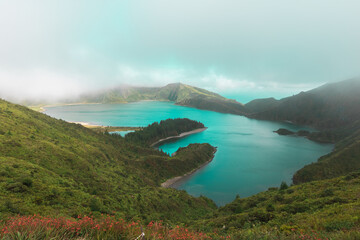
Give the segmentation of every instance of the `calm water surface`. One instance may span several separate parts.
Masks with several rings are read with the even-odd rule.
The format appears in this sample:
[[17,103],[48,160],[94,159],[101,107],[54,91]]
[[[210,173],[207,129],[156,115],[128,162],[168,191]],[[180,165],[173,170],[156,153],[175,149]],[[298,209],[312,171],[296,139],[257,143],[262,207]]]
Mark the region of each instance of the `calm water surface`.
[[333,145],[316,143],[300,137],[280,136],[272,132],[282,127],[295,131],[306,128],[289,124],[255,120],[235,115],[219,113],[179,106],[169,102],[139,102],[127,104],[101,104],[64,106],[47,108],[45,113],[51,116],[69,121],[84,122],[109,126],[145,126],[154,122],[169,118],[188,118],[202,122],[208,129],[203,132],[191,135],[174,142],[163,144],[160,148],[169,153],[173,153],[180,147],[184,147],[191,143],[208,143],[219,148],[212,162],[183,181],[179,182],[175,187],[179,189],[183,189],[195,196],[204,195],[212,199],[219,205],[223,205],[233,200],[237,194],[244,197],[263,191],[270,187],[279,186],[282,180],[291,183],[291,177],[295,172],[306,164],[316,161],[319,157],[330,152]]

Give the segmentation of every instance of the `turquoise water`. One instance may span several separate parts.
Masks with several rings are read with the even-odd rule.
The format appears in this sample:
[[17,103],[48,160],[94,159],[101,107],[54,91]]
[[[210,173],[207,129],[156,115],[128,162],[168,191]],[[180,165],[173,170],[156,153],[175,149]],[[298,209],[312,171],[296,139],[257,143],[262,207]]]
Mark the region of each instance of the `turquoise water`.
[[125,135],[129,133],[134,132],[134,130],[130,130],[126,131],[115,131],[110,133],[113,134],[118,134],[124,137]]
[[282,127],[295,131],[306,128],[290,124],[256,120],[236,115],[225,114],[179,106],[169,102],[139,102],[127,104],[101,104],[65,106],[47,108],[45,113],[51,116],[69,121],[115,126],[145,126],[155,121],[170,118],[188,118],[202,122],[208,127],[206,131],[191,135],[174,142],[163,144],[160,148],[169,153],[173,153],[180,147],[184,147],[191,143],[202,143],[207,142],[219,148],[212,162],[174,187],[182,189],[195,196],[204,195],[212,199],[219,205],[223,205],[233,200],[238,193],[242,197],[249,196],[272,187],[279,186],[282,180],[291,183],[291,177],[295,172],[306,164],[316,161],[319,157],[330,152],[333,145],[316,143],[300,137],[280,136],[272,132]]

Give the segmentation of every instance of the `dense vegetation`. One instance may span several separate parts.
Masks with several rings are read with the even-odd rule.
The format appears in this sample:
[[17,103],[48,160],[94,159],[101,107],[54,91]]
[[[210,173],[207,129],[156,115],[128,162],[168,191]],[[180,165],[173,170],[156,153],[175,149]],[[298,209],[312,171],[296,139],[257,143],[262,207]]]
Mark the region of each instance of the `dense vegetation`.
[[352,79],[335,83],[327,84],[309,91],[300,93],[296,95],[279,100],[269,99],[255,100],[245,105],[249,112],[248,116],[253,118],[280,121],[290,121],[296,124],[312,126],[322,130],[333,129],[347,126],[360,119],[360,94],[360,79]]
[[207,233],[197,232],[178,225],[170,226],[161,222],[151,222],[145,225],[138,221],[127,221],[107,215],[99,218],[95,218],[87,216],[79,216],[75,219],[60,217],[57,218],[34,215],[35,216],[15,216],[0,224],[0,239],[7,240],[12,240],[16,239],[20,240],[27,239],[40,240],[49,239],[53,240],[74,239],[150,239],[171,239],[194,240],[217,239],[223,239],[228,238],[215,233]]
[[360,202],[359,198],[360,180],[360,172],[329,180],[317,181],[289,187],[283,183],[280,188],[270,188],[269,190],[244,199],[238,197],[231,203],[219,209],[211,216],[206,219],[197,221],[192,224],[202,231],[217,229],[217,232],[224,234],[229,234],[235,239],[330,239],[360,239]]
[[285,129],[280,129],[276,132],[283,135],[295,135],[302,136],[314,141],[336,143],[334,151],[327,155],[320,158],[316,163],[310,164],[301,169],[294,175],[293,180],[295,184],[316,180],[331,178],[347,174],[360,169],[360,145],[359,141],[360,135],[360,79],[351,79],[335,83],[326,84],[318,88],[279,100],[271,99],[261,99],[255,100],[245,105],[249,112],[248,116],[252,118],[280,121],[288,121],[302,125],[308,125],[316,128],[320,131],[311,132],[301,131],[294,133]]
[[[351,134],[342,140],[337,142],[333,151],[333,152],[321,157],[317,162],[310,164],[299,170],[294,174],[293,178],[293,182],[297,184],[310,181],[330,178],[337,177],[360,169],[360,124],[356,123],[355,125],[351,127]],[[350,130],[345,131],[349,132]]]
[[130,143],[118,135],[102,134],[83,127],[77,124],[71,124],[61,120],[57,120],[40,113],[35,112],[27,108],[0,100],[0,217],[4,218],[16,214],[26,215],[33,214],[75,216],[92,212],[96,215],[103,213],[114,213],[118,217],[139,219],[147,221],[162,219],[168,221],[186,221],[200,217],[215,208],[215,204],[205,197],[195,198],[182,191],[160,188],[160,183],[169,178],[181,175],[185,172],[196,167],[212,155],[214,148],[207,144],[191,145],[188,149],[182,150],[173,158],[157,150],[147,147],[143,147]]
[[322,143],[334,143],[336,142],[344,136],[343,134],[339,135],[334,131],[316,131],[312,132],[305,130],[300,130],[296,132],[294,132],[284,128],[280,128],[274,132],[280,135],[290,135],[294,136],[305,137],[309,139],[310,140]]
[[160,123],[156,122],[151,124],[139,131],[128,133],[125,137],[126,140],[132,142],[144,145],[151,145],[155,143],[161,139],[164,139],[169,137],[178,136],[183,133],[206,127],[202,123],[188,119],[187,118],[183,119],[178,118],[176,119],[169,119],[160,121]]
[[[81,216],[75,219],[67,218],[45,218],[37,216],[17,217],[11,218],[4,222],[0,223],[0,235],[7,239],[25,239],[20,237],[29,236],[40,236],[32,239],[44,239],[44,235],[50,239],[62,239],[58,236],[75,237],[99,238],[120,239],[134,239],[144,231],[146,239],[191,239],[220,239],[227,235],[232,239],[350,239],[360,239],[360,201],[358,196],[360,187],[360,172],[328,180],[317,181],[289,187],[284,183],[278,188],[271,188],[267,191],[243,199],[238,197],[231,203],[217,210],[209,211],[207,216],[190,222],[191,229],[185,229],[176,225],[150,221],[146,223],[132,220],[127,221],[118,217],[110,216],[87,217]],[[17,230],[22,234],[18,238]]]

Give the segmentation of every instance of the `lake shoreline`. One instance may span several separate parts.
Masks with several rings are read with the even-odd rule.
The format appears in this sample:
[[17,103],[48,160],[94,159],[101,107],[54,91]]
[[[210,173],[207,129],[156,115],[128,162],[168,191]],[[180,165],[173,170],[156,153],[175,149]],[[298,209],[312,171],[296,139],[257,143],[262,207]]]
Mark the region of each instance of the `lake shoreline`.
[[137,127],[119,126],[106,126],[93,124],[86,122],[68,122],[70,123],[79,124],[83,126],[84,127],[100,132],[106,132],[106,131],[110,133],[111,132],[131,131],[135,131],[142,130],[143,127]]
[[128,101],[123,102],[105,103],[96,103],[98,102],[90,103],[83,102],[73,103],[58,103],[42,105],[31,105],[27,107],[29,108],[39,112],[44,113],[46,110],[46,108],[57,107],[68,106],[87,105],[107,104],[128,104],[138,102],[172,102],[168,100],[141,100],[139,101],[134,101],[126,102]]
[[200,128],[190,131],[182,133],[181,134],[176,136],[172,136],[165,138],[159,140],[151,144],[150,147],[155,147],[160,144],[160,143],[165,142],[171,139],[181,138],[197,133],[202,132],[208,129],[206,128],[208,127],[203,127],[205,128]]
[[183,179],[192,175],[203,168],[211,162],[214,158],[217,151],[217,149],[215,149],[212,156],[209,160],[202,164],[198,167],[194,169],[189,172],[185,173],[184,175],[171,178],[162,183],[161,182],[161,187],[166,188],[170,188],[176,183]]

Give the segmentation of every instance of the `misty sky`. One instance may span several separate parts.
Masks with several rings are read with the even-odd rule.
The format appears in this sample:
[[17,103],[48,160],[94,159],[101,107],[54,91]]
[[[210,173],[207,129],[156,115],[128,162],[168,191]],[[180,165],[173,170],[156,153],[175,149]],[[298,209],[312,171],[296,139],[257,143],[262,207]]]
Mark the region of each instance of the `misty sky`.
[[338,81],[360,76],[360,1],[336,0],[152,0],[107,1],[79,0],[0,0],[0,97],[8,99],[43,98],[56,98],[78,94],[85,91],[125,84],[140,86],[161,86],[174,82],[182,82],[211,90],[245,102],[249,97],[282,97],[315,87],[327,82]]

